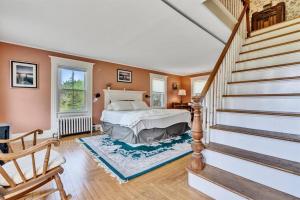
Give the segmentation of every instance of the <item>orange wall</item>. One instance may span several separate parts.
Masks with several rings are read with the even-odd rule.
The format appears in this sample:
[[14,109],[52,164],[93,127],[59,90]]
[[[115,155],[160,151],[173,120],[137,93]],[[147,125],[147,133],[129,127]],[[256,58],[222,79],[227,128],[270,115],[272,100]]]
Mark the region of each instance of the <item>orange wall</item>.
[[[0,122],[6,122],[11,124],[12,132],[15,133],[29,131],[33,129],[40,128],[45,130],[50,129],[50,112],[51,102],[50,98],[51,94],[51,65],[49,55],[81,60],[95,63],[93,73],[93,94],[100,92],[103,95],[103,90],[108,82],[112,84],[112,89],[121,89],[125,88],[129,90],[145,90],[149,95],[150,85],[150,78],[149,73],[156,73],[163,74],[158,72],[106,62],[77,57],[53,52],[4,43],[0,42]],[[10,88],[10,60],[24,61],[38,64],[38,89],[20,88]],[[168,74],[166,74],[168,77],[168,107],[170,107],[172,102],[180,102],[179,97],[177,95],[177,91],[172,89],[172,83],[176,82],[180,85],[182,77]],[[131,84],[127,83],[120,83],[116,81],[116,70],[119,68],[132,71],[133,82]],[[102,96],[99,101],[93,104],[93,122],[98,124],[103,105],[103,96]]]

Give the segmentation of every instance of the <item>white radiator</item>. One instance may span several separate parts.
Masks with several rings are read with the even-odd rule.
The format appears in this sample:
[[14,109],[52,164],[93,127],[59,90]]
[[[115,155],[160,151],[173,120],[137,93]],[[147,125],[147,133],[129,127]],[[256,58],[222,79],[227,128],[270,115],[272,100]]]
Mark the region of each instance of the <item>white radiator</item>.
[[75,116],[73,117],[60,117],[58,120],[58,136],[61,137],[75,134],[82,133],[91,132],[92,130],[92,118],[89,116]]

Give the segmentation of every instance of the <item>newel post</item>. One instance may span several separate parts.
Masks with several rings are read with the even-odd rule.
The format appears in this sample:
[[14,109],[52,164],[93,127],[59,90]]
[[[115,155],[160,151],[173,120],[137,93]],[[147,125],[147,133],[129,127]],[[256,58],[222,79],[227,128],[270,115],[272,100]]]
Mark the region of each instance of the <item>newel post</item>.
[[205,148],[203,143],[202,142],[203,134],[202,123],[203,121],[201,112],[202,110],[202,105],[201,105],[203,98],[204,97],[196,96],[192,98],[193,100],[194,118],[192,126],[192,138],[193,136],[192,148],[193,152],[191,160],[189,164],[189,168],[194,171],[200,171],[204,168],[205,164],[204,163],[203,156],[201,153],[204,149]]

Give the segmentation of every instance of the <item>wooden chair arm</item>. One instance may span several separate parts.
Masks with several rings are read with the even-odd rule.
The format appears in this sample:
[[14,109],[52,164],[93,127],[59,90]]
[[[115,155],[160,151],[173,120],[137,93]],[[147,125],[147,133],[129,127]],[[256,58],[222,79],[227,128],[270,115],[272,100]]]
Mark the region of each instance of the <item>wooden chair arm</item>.
[[20,136],[15,138],[9,139],[0,139],[0,143],[8,143],[13,142],[19,140],[24,140],[24,138],[30,135],[35,134],[43,134],[43,130],[39,129],[37,129],[32,131],[31,131]]
[[15,160],[22,157],[33,154],[34,153],[50,147],[51,147],[52,144],[56,146],[60,145],[59,144],[59,140],[55,139],[49,139],[49,140],[42,142],[36,145],[22,151],[21,151],[14,153],[5,153],[7,154],[0,153],[0,160],[7,161]]

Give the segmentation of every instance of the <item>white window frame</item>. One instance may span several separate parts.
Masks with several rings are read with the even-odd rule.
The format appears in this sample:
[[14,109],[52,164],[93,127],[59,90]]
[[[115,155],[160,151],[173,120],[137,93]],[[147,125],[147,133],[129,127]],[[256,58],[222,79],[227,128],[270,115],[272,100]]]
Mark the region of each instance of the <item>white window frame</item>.
[[[71,59],[61,58],[62,57],[49,56],[51,60],[51,130],[54,131],[57,129],[57,119],[61,117],[74,116],[92,116],[92,102],[93,94],[92,96],[93,84],[93,67],[94,63],[85,62]],[[63,68],[78,69],[86,72],[85,76],[86,90],[86,110],[81,112],[59,112],[59,101],[58,88],[60,79],[59,74],[59,68],[61,67]]]
[[194,84],[196,81],[203,80],[207,81],[209,77],[208,75],[204,76],[200,76],[191,78],[191,97],[195,96],[194,95]]
[[[167,108],[167,95],[168,97],[167,92],[167,76],[163,75],[150,73],[150,107],[153,108]],[[159,79],[164,80],[165,85],[164,98],[164,103],[163,107],[154,107],[152,104],[152,83],[153,79]]]

